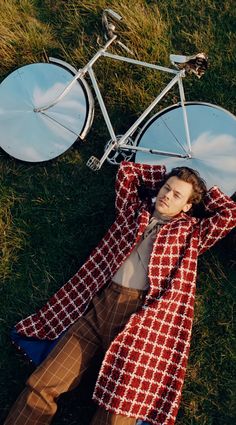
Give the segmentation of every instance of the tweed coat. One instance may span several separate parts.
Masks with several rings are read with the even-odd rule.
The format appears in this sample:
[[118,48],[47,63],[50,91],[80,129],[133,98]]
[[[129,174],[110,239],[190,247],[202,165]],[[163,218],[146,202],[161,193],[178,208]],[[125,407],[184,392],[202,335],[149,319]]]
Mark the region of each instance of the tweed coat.
[[[204,201],[209,217],[201,220],[182,213],[162,227],[155,240],[149,264],[149,272],[150,288],[143,305],[136,313],[131,316],[125,327],[113,341],[104,358],[95,387],[93,398],[98,404],[115,413],[143,419],[154,425],[173,425],[177,414],[186,368],[189,350],[194,308],[195,286],[197,262],[197,256],[209,248],[218,240],[226,235],[236,224],[236,204],[215,186],[208,191]],[[145,204],[139,199],[138,190],[141,183],[154,190],[165,175],[165,166],[138,164],[124,161],[119,168],[116,184],[116,199],[117,217],[105,236],[81,268],[48,302],[41,310],[17,324],[17,332],[24,336],[46,339],[54,339],[84,313],[92,297],[109,281],[140,239],[150,219],[150,212]]]

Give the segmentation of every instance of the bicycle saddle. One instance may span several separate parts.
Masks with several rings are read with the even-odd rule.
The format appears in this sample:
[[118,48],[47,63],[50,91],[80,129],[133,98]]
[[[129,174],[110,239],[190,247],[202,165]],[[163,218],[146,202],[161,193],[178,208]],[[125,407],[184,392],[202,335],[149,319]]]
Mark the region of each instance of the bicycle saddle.
[[193,73],[199,78],[203,75],[207,68],[208,62],[208,57],[203,53],[198,53],[198,54],[190,56],[178,55],[171,54],[170,56],[170,60],[173,65],[179,69],[185,69],[187,73]]

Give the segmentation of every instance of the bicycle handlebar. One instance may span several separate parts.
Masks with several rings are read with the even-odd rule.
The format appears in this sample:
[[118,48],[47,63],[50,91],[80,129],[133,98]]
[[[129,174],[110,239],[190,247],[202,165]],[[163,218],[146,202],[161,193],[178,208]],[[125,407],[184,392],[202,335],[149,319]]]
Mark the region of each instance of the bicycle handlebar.
[[[103,13],[102,14],[102,23],[105,30],[105,38],[107,39],[111,39],[114,37],[115,33],[115,26],[113,23],[109,22],[108,17],[109,16],[116,20],[117,21],[121,21],[123,18],[117,13],[111,9],[104,9]],[[134,54],[129,48],[120,41],[116,39],[116,43],[126,51],[132,55]]]
[[118,21],[122,20],[122,17],[111,9],[104,9],[103,13],[102,14],[102,23],[105,30],[105,36],[109,38],[111,38],[114,36],[115,26],[114,24],[110,23],[109,24],[108,17],[109,16],[113,18]]
[[120,15],[111,9],[104,9],[104,12],[102,13],[106,13],[108,14],[112,17],[117,20],[121,20],[122,18]]

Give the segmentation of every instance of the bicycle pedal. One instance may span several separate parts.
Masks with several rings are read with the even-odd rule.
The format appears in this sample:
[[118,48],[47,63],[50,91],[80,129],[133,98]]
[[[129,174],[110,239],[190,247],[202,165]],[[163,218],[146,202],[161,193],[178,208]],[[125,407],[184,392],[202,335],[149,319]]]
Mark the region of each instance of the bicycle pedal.
[[94,171],[98,171],[101,167],[100,160],[97,158],[93,156],[91,156],[87,162],[86,164],[90,169]]

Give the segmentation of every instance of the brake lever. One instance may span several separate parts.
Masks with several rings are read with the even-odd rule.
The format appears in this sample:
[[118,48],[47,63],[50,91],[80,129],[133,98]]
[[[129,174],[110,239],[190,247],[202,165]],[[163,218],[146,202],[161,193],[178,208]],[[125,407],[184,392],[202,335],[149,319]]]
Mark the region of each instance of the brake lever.
[[124,44],[118,40],[116,40],[116,43],[119,45],[126,51],[132,55],[134,55],[134,52],[131,50]]

